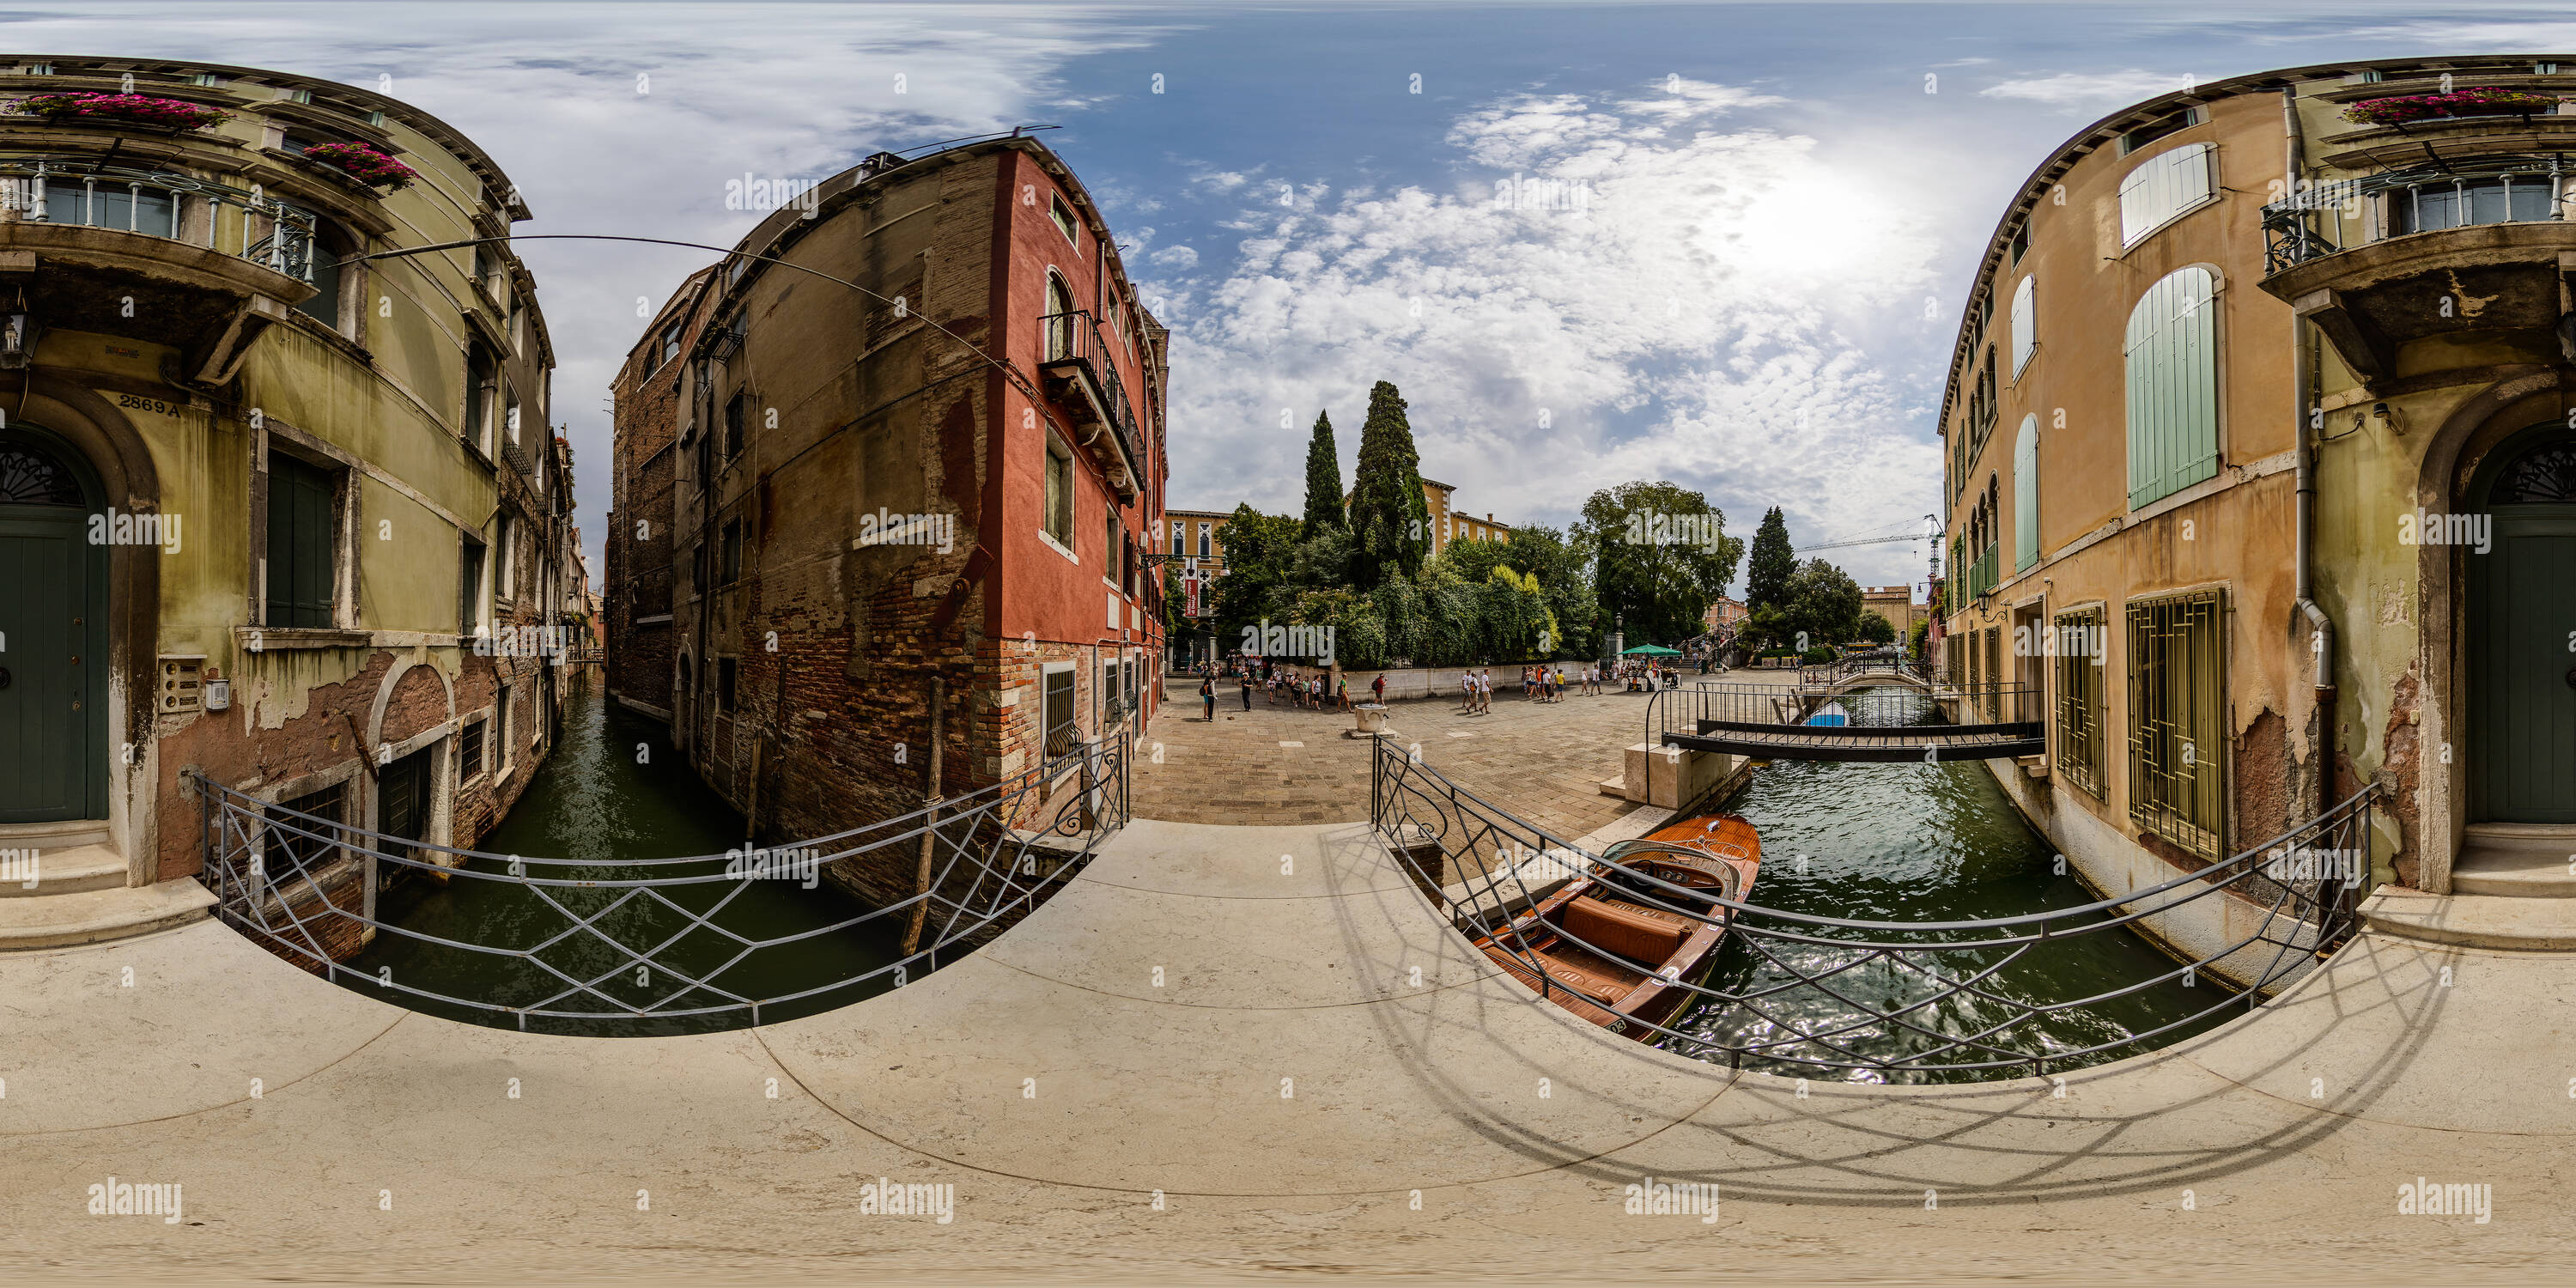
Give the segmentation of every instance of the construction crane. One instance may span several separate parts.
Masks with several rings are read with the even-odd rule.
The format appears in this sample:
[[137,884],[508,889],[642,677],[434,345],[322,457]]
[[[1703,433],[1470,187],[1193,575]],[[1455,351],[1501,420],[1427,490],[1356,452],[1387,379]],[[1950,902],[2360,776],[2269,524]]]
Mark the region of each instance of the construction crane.
[[1927,514],[1924,518],[1926,526],[1923,530],[1903,534],[1852,539],[1812,545],[1795,549],[1792,553],[1810,553],[1823,550],[1875,544],[1908,543],[1929,539],[1929,534],[1938,532],[1938,516]]

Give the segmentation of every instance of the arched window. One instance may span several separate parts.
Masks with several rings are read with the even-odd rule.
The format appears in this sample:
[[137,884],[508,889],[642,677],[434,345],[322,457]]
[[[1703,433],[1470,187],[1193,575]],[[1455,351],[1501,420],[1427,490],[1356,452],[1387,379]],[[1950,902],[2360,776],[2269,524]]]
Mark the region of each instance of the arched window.
[[2013,462],[2015,482],[2014,567],[2017,572],[2035,565],[2039,557],[2037,445],[2038,422],[2035,413],[2026,416],[2017,433]]
[[37,441],[13,435],[0,438],[0,505],[84,506],[86,502],[82,485],[67,465]]
[[1075,356],[1077,318],[1072,292],[1060,275],[1050,272],[1047,278],[1047,313],[1041,320],[1043,331],[1044,361],[1054,361]]
[[2576,438],[2538,444],[2510,462],[2497,475],[2488,496],[2489,505],[2576,503]]
[[2217,473],[2218,396],[2213,274],[2196,265],[2179,270],[2154,283],[2136,305],[2128,320],[2124,350],[2126,388],[2129,504],[2135,510],[2213,476]]

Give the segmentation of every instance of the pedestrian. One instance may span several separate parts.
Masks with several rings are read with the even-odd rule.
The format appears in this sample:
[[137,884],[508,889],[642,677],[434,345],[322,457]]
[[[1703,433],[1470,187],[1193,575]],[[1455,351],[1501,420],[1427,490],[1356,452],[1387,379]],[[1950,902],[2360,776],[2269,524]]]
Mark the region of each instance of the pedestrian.
[[1348,693],[1348,680],[1346,675],[1337,679],[1338,708],[1345,712],[1353,710]]
[[1385,675],[1381,673],[1375,677],[1372,686],[1373,700],[1379,705],[1383,705],[1385,700],[1384,696],[1386,683]]
[[1464,671],[1461,676],[1462,712],[1472,712],[1474,708],[1475,682],[1473,670]]
[[1213,723],[1216,698],[1212,679],[1203,678],[1198,690],[1203,702],[1203,713],[1206,721]]
[[1251,709],[1251,698],[1254,686],[1253,680],[1249,667],[1242,671],[1239,678],[1242,709],[1248,713]]

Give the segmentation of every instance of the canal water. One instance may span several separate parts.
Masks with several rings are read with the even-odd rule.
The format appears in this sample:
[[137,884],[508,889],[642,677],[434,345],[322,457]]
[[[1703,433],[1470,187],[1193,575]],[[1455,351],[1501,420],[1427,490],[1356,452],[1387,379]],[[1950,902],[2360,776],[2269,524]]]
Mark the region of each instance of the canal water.
[[[2082,906],[2102,898],[2059,865],[2054,848],[2029,825],[1985,766],[1973,762],[1884,764],[1780,761],[1761,767],[1720,808],[1743,814],[1761,833],[1763,861],[1747,902],[1779,911],[1857,920],[1930,922],[1990,919]],[[1942,1043],[1886,1021],[1887,1013],[1931,997],[1942,987],[1883,958],[1833,977],[1832,990],[1796,982],[1859,956],[1859,951],[1763,940],[1771,959],[1731,934],[1709,983],[1735,996],[1790,985],[1761,1006],[1800,1032],[1821,1033],[1850,1023],[1862,1026],[1835,1039],[1878,1059],[1957,1063],[1997,1057],[1964,1051],[1931,1055]],[[2178,969],[2179,961],[2131,929],[2115,928],[2036,945],[1979,985],[2001,1002],[1962,992],[1905,1018],[1939,1034],[1966,1035],[2011,1019],[2020,1003],[2044,1005],[2106,994]],[[1996,1044],[2020,1051],[2075,1051],[2111,1043],[2110,1050],[2050,1064],[2051,1073],[2164,1047],[2245,1011],[2216,1005],[2237,993],[2203,974],[2188,986],[2178,980],[2153,985],[2112,1001],[2037,1018],[2006,1030]],[[1704,1000],[1670,1026],[1739,1047],[1794,1037],[1789,1028],[1733,1005]],[[2014,1070],[1904,1072],[1861,1070],[1838,1075],[1854,1082],[1960,1082],[2029,1075],[2027,1064]],[[1967,937],[1813,928],[1777,919],[1764,925],[1821,938],[1923,943]],[[2004,949],[1912,958],[1956,980],[2004,958]],[[1747,1055],[1744,1066],[1789,1076],[1833,1078],[1815,1067]],[[1666,1048],[1719,1063],[1729,1058],[1721,1047],[1667,1037]],[[1778,1053],[1834,1061],[1848,1058],[1811,1043],[1778,1048]]]
[[[719,880],[658,890],[668,903],[638,892],[594,924],[619,946],[650,947],[677,936],[640,974],[618,947],[575,926],[563,908],[586,916],[613,903],[625,890],[546,887],[558,909],[524,883],[456,875],[443,882],[418,873],[380,895],[379,918],[426,937],[538,951],[535,958],[578,981],[617,972],[597,988],[627,1003],[666,1012],[725,1004],[720,990],[748,998],[778,997],[868,975],[898,958],[901,914],[827,932],[865,909],[824,880],[809,890],[794,879]],[[508,816],[476,848],[495,855],[540,855],[580,861],[573,867],[529,866],[528,875],[586,880],[724,873],[726,851],[744,846],[742,817],[704,785],[670,744],[662,726],[608,701],[597,680],[581,680],[568,693],[561,739]],[[384,933],[333,975],[344,985],[425,1012],[498,1027],[522,1027],[517,1014],[443,1003],[382,988],[380,972],[441,997],[466,997],[503,1006],[535,1006],[568,988],[564,980],[526,962]],[[750,1022],[747,1013],[591,1021],[529,1016],[528,1031],[611,1036],[646,1036],[730,1029]],[[821,1012],[888,990],[892,979],[882,977],[759,1009],[763,1024]],[[576,992],[551,1003],[561,1010],[603,1010],[611,1003]],[[724,931],[755,941],[821,931],[797,942],[747,951]],[[709,864],[640,867],[635,860],[712,855]],[[711,925],[691,927],[678,908],[702,913],[722,903]],[[476,859],[470,870],[502,875],[507,861]]]

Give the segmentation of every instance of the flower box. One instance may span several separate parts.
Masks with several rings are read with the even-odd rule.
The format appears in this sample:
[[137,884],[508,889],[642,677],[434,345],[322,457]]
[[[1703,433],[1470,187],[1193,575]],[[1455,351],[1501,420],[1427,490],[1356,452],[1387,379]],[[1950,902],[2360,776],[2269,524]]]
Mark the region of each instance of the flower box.
[[306,148],[301,156],[329,165],[362,183],[372,186],[397,189],[408,186],[417,175],[415,171],[385,152],[363,143],[325,143]]
[[232,119],[230,113],[191,102],[132,94],[111,94],[87,92],[65,92],[29,96],[12,103],[12,110],[56,122],[116,122],[160,126],[178,129],[203,129]]
[[2405,96],[2365,100],[2345,109],[2344,118],[2358,124],[2399,126],[2416,121],[2506,115],[2528,116],[2555,112],[2561,100],[2558,96],[2508,88],[2487,87],[2458,90],[2450,93]]

